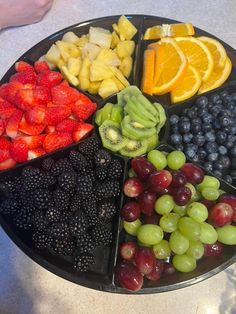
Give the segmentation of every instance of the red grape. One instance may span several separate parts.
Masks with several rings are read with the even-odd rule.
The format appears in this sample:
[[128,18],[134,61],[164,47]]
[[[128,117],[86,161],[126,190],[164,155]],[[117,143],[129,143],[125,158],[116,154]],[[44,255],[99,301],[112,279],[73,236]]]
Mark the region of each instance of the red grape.
[[214,244],[205,244],[204,247],[204,256],[207,257],[214,256],[212,257],[220,256],[223,250],[223,244],[219,242],[215,242]]
[[126,261],[123,261],[118,265],[116,273],[116,277],[119,283],[122,287],[132,291],[136,291],[140,290],[143,284],[143,277],[136,266]]
[[171,275],[175,272],[175,268],[174,267],[171,263],[165,262],[164,265],[164,273],[167,275]]
[[129,197],[136,197],[142,193],[143,189],[143,185],[141,181],[136,177],[132,177],[134,178],[129,178],[125,181],[123,189],[125,195]]
[[177,171],[173,171],[171,172],[172,176],[172,178],[171,187],[176,188],[182,186],[184,186],[187,182],[187,181],[186,177],[182,171],[178,170]]
[[119,250],[120,256],[125,260],[129,261],[133,260],[136,252],[138,248],[137,244],[134,242],[125,242],[121,244],[120,243]]
[[211,201],[203,198],[200,202],[206,206],[208,210],[208,211],[215,205],[215,201]]
[[192,163],[185,163],[181,170],[183,172],[187,179],[187,181],[195,185],[195,184],[199,184],[203,181],[204,175],[204,173],[202,169],[198,166]]
[[232,208],[233,208],[234,212],[232,219],[232,221],[236,222],[236,196],[228,194],[223,194],[219,197],[219,201],[222,202],[229,204]]
[[185,205],[190,201],[191,197],[192,194],[190,189],[187,187],[183,186],[176,189],[172,192],[172,195],[176,204],[180,206],[184,206]]
[[146,276],[149,280],[154,281],[155,281],[159,280],[163,272],[164,268],[164,261],[162,260],[157,260],[156,258],[155,263],[153,270],[147,275]]
[[151,190],[158,193],[166,189],[170,185],[172,180],[172,176],[170,172],[166,170],[160,170],[162,171],[158,171],[154,172],[149,176],[148,181],[149,186]]
[[135,157],[137,158],[133,158],[131,162],[131,165],[133,169],[139,178],[144,180],[148,178],[151,173],[155,171],[155,168],[152,163],[151,163],[144,157]]
[[140,217],[141,211],[140,205],[136,202],[134,201],[132,201],[127,203],[121,208],[120,213],[120,215],[123,220],[130,222],[134,221]]
[[148,190],[145,190],[144,192],[140,194],[138,198],[138,202],[140,206],[142,213],[148,216],[150,216],[153,214],[155,202],[156,200],[156,193]]
[[151,249],[147,247],[140,247],[137,251],[134,258],[135,260],[136,265],[138,269],[143,275],[147,275],[148,274],[153,270],[155,263],[156,258],[152,250],[153,249]]
[[209,218],[210,223],[214,225],[219,227],[223,226],[228,223],[232,221],[233,216],[234,212],[232,208],[229,204],[225,203],[216,203],[211,209],[209,213],[208,220]]
[[143,224],[155,224],[155,225],[159,224],[159,223],[161,216],[156,214],[157,213],[154,213],[150,216],[145,215],[143,219]]

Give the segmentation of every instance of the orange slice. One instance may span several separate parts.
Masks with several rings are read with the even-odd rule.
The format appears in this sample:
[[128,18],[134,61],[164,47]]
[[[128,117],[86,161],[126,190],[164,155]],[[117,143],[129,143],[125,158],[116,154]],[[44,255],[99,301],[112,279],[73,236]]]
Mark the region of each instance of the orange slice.
[[[187,60],[184,54],[174,39],[170,38],[163,38],[157,43],[160,47],[156,49],[156,53],[155,72],[154,80],[153,93],[161,95],[171,91],[181,79],[187,66]],[[157,52],[160,50],[160,53]]]
[[211,90],[216,88],[220,86],[226,81],[229,76],[231,72],[232,66],[231,60],[227,57],[226,58],[225,64],[223,68],[214,68],[214,69],[210,77],[207,82],[204,82],[201,86],[198,92],[200,94]]
[[142,88],[141,86],[142,91],[146,93],[151,95],[152,94],[154,75],[155,56],[155,50],[150,49],[146,49],[144,53],[143,71],[142,80]]
[[204,43],[211,53],[214,61],[214,67],[224,67],[227,55],[225,49],[222,44],[218,41],[212,38],[211,38],[203,36],[197,38]]
[[206,82],[209,78],[213,70],[214,65],[214,61],[210,51],[209,50],[205,44],[201,41],[200,40],[193,37],[178,37],[176,38],[175,38],[179,46],[182,50],[186,56],[190,65],[194,66],[198,71],[200,74],[203,82]]
[[182,101],[183,101],[191,97],[196,93],[200,87],[201,83],[201,77],[199,73],[193,66],[189,65],[188,66],[186,72],[183,78],[176,88],[171,91],[171,97],[172,103],[176,103]]
[[158,39],[166,37],[188,36],[194,35],[194,29],[192,24],[190,23],[178,23],[176,24],[167,24],[157,25],[149,28],[145,31],[144,38],[146,40],[154,39]]

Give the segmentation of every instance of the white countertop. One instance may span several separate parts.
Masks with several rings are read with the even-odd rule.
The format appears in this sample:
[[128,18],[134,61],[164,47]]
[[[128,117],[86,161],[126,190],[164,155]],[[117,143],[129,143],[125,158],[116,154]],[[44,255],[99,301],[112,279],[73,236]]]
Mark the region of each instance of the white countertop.
[[[138,296],[126,295],[117,295],[96,291],[79,286],[62,279],[47,271],[35,263],[17,248],[0,228],[0,314],[46,314],[55,313],[59,314],[110,313],[120,313],[139,314],[160,313],[167,314],[171,313],[202,314],[236,314],[236,263],[224,271],[205,281],[184,289],[159,294]],[[3,31],[0,34],[0,78],[7,70],[23,53],[45,37],[67,26],[93,18],[111,15],[128,14],[147,14],[161,16],[189,22],[219,37],[236,49],[236,4],[235,0],[195,1],[189,0],[161,0],[157,1],[149,0],[142,1],[138,0],[106,0],[97,2],[92,0],[83,1],[75,0],[55,0],[52,10],[46,16],[43,21],[37,24]]]

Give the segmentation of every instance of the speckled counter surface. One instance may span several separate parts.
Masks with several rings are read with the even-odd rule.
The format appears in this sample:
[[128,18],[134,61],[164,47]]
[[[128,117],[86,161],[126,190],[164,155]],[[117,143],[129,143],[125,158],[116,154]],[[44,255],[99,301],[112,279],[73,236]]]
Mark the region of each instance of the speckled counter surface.
[[[184,289],[153,295],[137,296],[115,295],[96,291],[76,285],[62,279],[47,271],[35,263],[19,250],[0,228],[0,314],[46,314],[55,313],[59,314],[112,313],[146,314],[153,313],[219,314],[236,314],[236,263],[226,270],[205,281]],[[37,24],[3,31],[0,34],[0,78],[18,57],[35,44],[49,35],[63,28],[75,23],[98,17],[119,14],[148,14],[166,17],[189,22],[219,37],[236,49],[236,4],[235,0],[196,1],[188,0],[161,0],[157,1],[149,0],[142,1],[138,0],[106,0],[102,1],[55,0],[52,10],[46,16],[43,21]]]

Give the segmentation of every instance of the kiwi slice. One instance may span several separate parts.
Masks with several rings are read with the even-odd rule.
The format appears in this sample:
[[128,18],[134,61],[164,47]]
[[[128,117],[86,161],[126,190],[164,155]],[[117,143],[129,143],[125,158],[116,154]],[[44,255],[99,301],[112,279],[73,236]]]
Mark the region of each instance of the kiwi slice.
[[159,138],[158,133],[156,133],[154,134],[146,140],[147,142],[147,152],[148,152],[156,148],[159,142]]
[[99,133],[101,137],[102,141],[104,147],[111,150],[115,152],[122,149],[126,144],[127,142],[127,138],[123,137],[121,132],[119,124],[115,122],[110,120],[107,120],[103,122],[103,123],[99,128]]
[[97,111],[95,117],[95,122],[99,127],[102,123],[102,109],[101,109]]
[[159,124],[158,126],[160,130],[164,125],[166,121],[167,117],[166,119],[166,114],[164,109],[161,104],[154,102],[156,103],[153,103],[154,106],[156,110],[159,117]]
[[123,107],[121,105],[115,104],[117,105],[113,105],[112,112],[111,110],[110,120],[116,122],[120,124],[123,118]]
[[127,86],[127,87],[118,93],[117,96],[118,104],[124,106],[129,98],[130,97],[132,96],[141,94],[141,92],[138,88],[137,86]]
[[157,121],[156,117],[149,112],[143,107],[141,103],[138,102],[135,96],[132,96],[130,100],[132,100],[126,104],[129,106],[131,110],[136,112],[141,117],[145,119],[150,120],[156,123],[157,123]]
[[147,149],[147,142],[146,140],[142,140],[142,141],[130,139],[128,137],[126,145],[119,151],[121,155],[129,157],[134,157],[139,156],[146,153]]
[[106,105],[96,112],[96,115],[95,120],[96,124],[100,126],[103,122],[110,119],[111,112],[113,107],[113,104],[111,103],[107,103]]
[[155,116],[156,114],[156,110],[152,103],[143,95],[141,94],[136,96],[138,102],[140,102],[144,108],[148,111],[153,115]]
[[156,133],[156,128],[148,128],[141,124],[131,119],[129,115],[126,116],[125,116],[121,123],[122,134],[125,136],[129,137],[132,139],[141,140],[146,139]]
[[[125,106],[125,112],[129,115],[131,119],[141,124],[146,127],[151,128],[151,127],[155,127],[156,123],[150,120],[144,119],[146,118],[140,117],[140,116],[138,112],[133,110],[132,109],[131,111],[129,106]],[[130,99],[128,102],[131,101]]]

